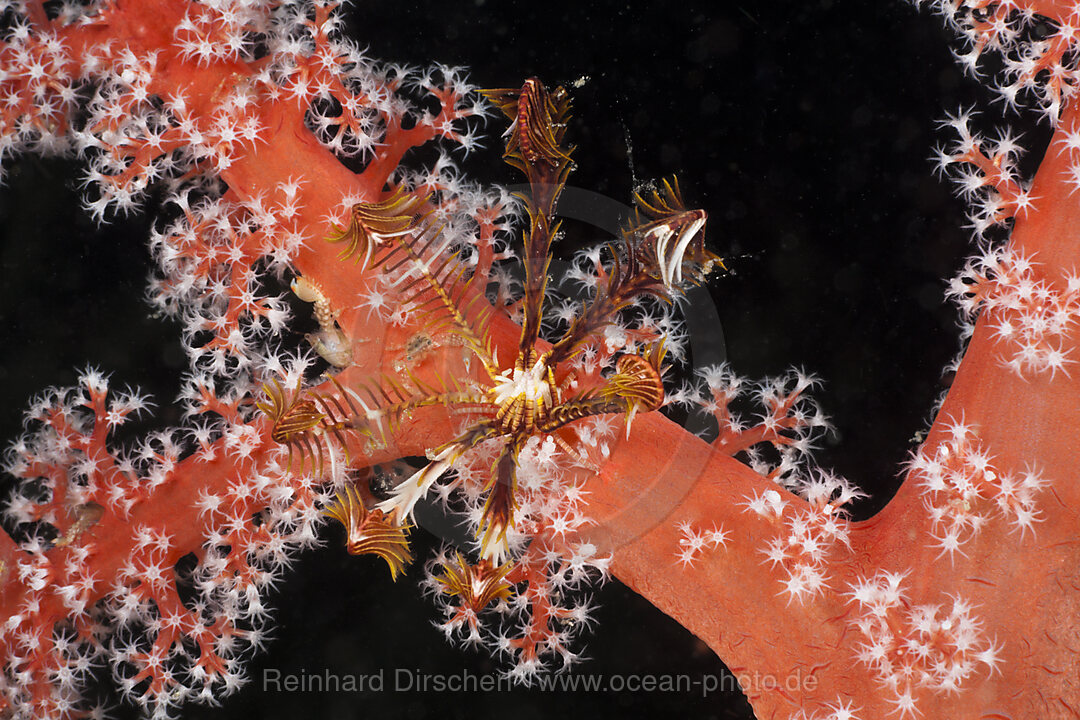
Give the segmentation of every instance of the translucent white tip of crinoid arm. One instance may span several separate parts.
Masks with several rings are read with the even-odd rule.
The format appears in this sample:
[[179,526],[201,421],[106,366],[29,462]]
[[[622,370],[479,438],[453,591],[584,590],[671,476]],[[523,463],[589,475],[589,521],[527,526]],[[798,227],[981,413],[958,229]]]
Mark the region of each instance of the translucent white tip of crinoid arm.
[[400,483],[392,490],[389,498],[379,503],[375,507],[388,515],[393,515],[398,525],[414,521],[415,506],[428,492],[437,479],[453,465],[452,447],[441,452],[435,460]]

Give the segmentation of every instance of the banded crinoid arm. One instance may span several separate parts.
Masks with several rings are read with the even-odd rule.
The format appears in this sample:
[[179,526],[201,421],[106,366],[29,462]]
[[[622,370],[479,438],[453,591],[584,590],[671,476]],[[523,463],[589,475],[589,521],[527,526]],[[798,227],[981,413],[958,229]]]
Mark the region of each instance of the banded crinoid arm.
[[530,78],[519,88],[488,89],[481,92],[513,122],[507,132],[507,141],[503,157],[507,163],[526,174],[542,175],[545,167],[564,172],[570,168],[572,148],[561,147],[569,116],[570,102],[568,93],[560,87],[550,93],[538,78]]
[[501,601],[510,601],[514,596],[514,579],[508,578],[515,566],[510,563],[496,565],[485,559],[473,565],[459,552],[454,552],[452,557],[445,551],[442,556],[429,562],[425,572],[429,577],[429,587],[447,617],[439,626],[450,638],[457,629],[468,628],[467,643],[479,644],[482,640],[479,616],[492,605]]
[[483,91],[490,101],[496,104],[512,122],[503,156],[506,162],[522,172],[530,186],[530,192],[522,194],[529,219],[529,231],[524,235],[522,256],[525,273],[524,318],[519,346],[522,367],[532,365],[534,349],[539,336],[547,284],[552,242],[558,232],[559,224],[555,219],[555,208],[567,178],[574,166],[571,156],[574,147],[563,146],[563,141],[570,114],[570,95],[561,87],[549,92],[537,78],[531,78],[518,90],[504,89]]
[[347,226],[338,228],[327,238],[327,242],[344,244],[338,259],[354,258],[364,269],[370,265],[378,249],[384,248],[393,241],[422,231],[432,210],[429,196],[408,192],[403,186],[398,186],[383,200],[371,202],[358,202],[351,207]]
[[705,224],[708,217],[703,209],[686,209],[676,180],[663,181],[660,189],[645,194],[635,193],[635,216],[623,231],[621,243],[609,246],[611,257],[609,267],[597,267],[600,275],[595,294],[550,351],[547,362],[554,365],[574,357],[601,332],[617,321],[620,313],[646,297],[653,297],[669,304],[687,283],[699,283],[715,269],[725,269],[722,258],[705,247]]
[[409,546],[408,535],[412,525],[399,525],[377,508],[368,510],[362,497],[354,485],[348,484],[324,509],[323,514],[340,522],[346,531],[346,547],[349,553],[355,555],[372,554],[386,561],[394,581],[414,559]]
[[394,295],[399,307],[398,316],[423,318],[418,331],[429,336],[444,334],[453,335],[472,352],[492,379],[497,374],[486,329],[494,311],[484,296],[484,273],[467,277],[469,268],[435,219],[435,198],[417,191],[408,191],[400,184],[383,201],[354,203],[351,208],[349,226],[339,227],[327,238],[330,243],[345,243],[340,259],[354,258],[364,268],[370,268]]
[[635,217],[624,232],[627,245],[645,272],[661,281],[669,290],[683,283],[683,271],[687,272],[689,281],[699,282],[715,269],[726,269],[722,258],[705,247],[705,225],[707,217],[704,210],[687,208],[681,196],[677,177],[669,181],[664,179],[660,189],[653,189],[650,194],[635,193]]
[[[315,390],[304,390],[300,383],[289,393],[276,378],[263,385],[264,397],[255,404],[271,423],[271,439],[288,448],[287,472],[303,475],[305,464],[310,464],[313,472],[320,476],[328,456],[334,462],[334,450],[328,446],[328,435],[341,447],[348,463],[348,445],[345,439],[346,434],[361,432],[349,421],[355,411],[344,394],[337,396]],[[337,381],[330,377],[330,384],[343,391]],[[294,458],[298,459],[298,465],[294,468]]]
[[[263,385],[264,398],[256,404],[271,423],[271,439],[287,447],[289,452],[287,468],[292,472],[303,474],[305,465],[309,463],[313,474],[321,475],[328,459],[333,463],[336,451],[343,453],[346,464],[350,464],[350,447],[366,456],[376,449],[388,447],[404,418],[418,409],[437,406],[480,409],[486,405],[486,395],[467,388],[452,377],[431,382],[407,372],[403,381],[389,376],[356,382],[353,387],[345,387],[335,376],[326,376],[326,385],[304,390],[299,383],[290,394],[276,379]],[[294,457],[298,458],[298,465],[293,466]]]

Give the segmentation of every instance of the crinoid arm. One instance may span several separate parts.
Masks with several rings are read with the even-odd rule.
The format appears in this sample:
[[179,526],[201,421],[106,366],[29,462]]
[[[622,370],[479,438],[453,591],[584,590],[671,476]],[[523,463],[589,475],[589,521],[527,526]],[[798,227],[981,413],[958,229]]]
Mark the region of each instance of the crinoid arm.
[[416,504],[424,498],[436,481],[456,464],[463,454],[485,440],[495,437],[498,433],[495,427],[489,422],[482,422],[468,429],[462,436],[435,451],[429,464],[396,486],[392,491],[390,497],[380,503],[376,507],[386,513],[395,517],[396,521],[402,524],[413,521]]
[[525,235],[522,259],[525,271],[524,318],[518,350],[526,363],[531,363],[533,349],[538,339],[547,284],[551,242],[558,233],[559,224],[555,219],[555,206],[573,165],[571,158],[573,148],[562,145],[570,110],[569,94],[561,87],[549,92],[539,80],[531,78],[518,90],[493,90],[484,92],[512,121],[504,157],[508,163],[525,173],[531,191],[521,194],[529,219],[529,232]]
[[508,163],[527,174],[528,166],[544,163],[552,167],[557,167],[570,161],[570,150],[561,147],[569,117],[570,105],[569,95],[561,86],[550,93],[537,78],[529,78],[521,88],[483,90],[484,96],[504,113],[511,121],[504,156]]
[[310,463],[317,474],[321,472],[325,457],[320,436],[327,414],[315,399],[304,396],[301,379],[291,393],[284,388],[276,378],[263,385],[264,398],[256,403],[257,408],[271,421],[271,439],[287,448],[288,456],[286,472],[294,472],[294,458],[299,460],[295,472],[303,474],[305,464]]
[[705,225],[707,216],[704,210],[685,208],[676,177],[669,181],[663,180],[660,188],[648,193],[635,193],[635,217],[623,233],[631,253],[644,271],[657,278],[670,290],[682,283],[684,270],[689,281],[699,282],[715,269],[726,269],[722,259],[705,247]]
[[572,422],[595,415],[623,413],[626,418],[628,437],[633,420],[637,413],[658,410],[663,404],[665,395],[663,376],[667,369],[663,364],[665,353],[662,343],[657,343],[647,355],[624,354],[616,361],[616,370],[603,385],[567,399],[555,407],[545,422],[537,427],[540,432],[551,433]]
[[344,243],[339,259],[354,257],[364,267],[369,266],[377,249],[394,239],[421,233],[427,223],[431,206],[430,197],[409,192],[403,186],[397,186],[385,200],[369,203],[358,203],[352,206],[348,226],[339,228],[327,238],[330,243]]
[[648,194],[637,193],[635,217],[623,231],[621,246],[609,246],[611,258],[609,267],[600,269],[601,274],[595,295],[580,314],[575,317],[566,333],[554,345],[550,353],[552,363],[562,362],[574,356],[596,336],[615,321],[619,312],[647,295],[670,303],[685,281],[699,283],[714,269],[726,269],[721,258],[705,247],[704,230],[707,216],[704,210],[685,208],[676,180],[663,182],[661,189]]
[[406,368],[404,380],[399,380],[387,375],[356,383],[354,387],[342,388],[343,395],[347,398],[352,414],[349,424],[362,430],[375,443],[382,446],[387,445],[405,417],[414,411],[424,407],[442,406],[449,409],[481,406],[486,403],[485,395],[462,385],[456,377],[437,374],[429,380],[422,379]]
[[513,569],[512,563],[495,564],[485,559],[473,565],[459,552],[455,552],[453,559],[447,558],[442,561],[440,573],[434,576],[440,592],[447,597],[457,598],[462,608],[474,614],[478,614],[491,604],[500,600],[509,600],[513,595],[514,587],[507,577]]
[[[368,434],[367,427],[352,421],[360,410],[350,399],[345,389],[331,376],[329,381],[337,391],[337,395],[323,391],[302,389],[302,379],[289,394],[276,379],[263,385],[264,398],[255,404],[271,423],[271,439],[288,448],[287,472],[302,474],[307,464],[315,475],[321,475],[328,457],[333,462],[335,450],[330,445],[331,440],[341,449],[347,464],[349,457],[348,440],[350,436],[357,440]],[[294,459],[299,461],[294,468]]]
[[346,547],[349,553],[354,555],[373,554],[383,559],[389,567],[393,581],[412,562],[413,556],[409,547],[408,534],[412,525],[399,525],[378,509],[367,510],[362,499],[354,486],[350,484],[327,505],[322,514],[340,522],[346,530]]
[[494,310],[485,300],[482,288],[478,288],[464,278],[467,268],[456,252],[451,252],[440,228],[431,226],[422,233],[395,238],[392,247],[382,259],[385,274],[394,278],[394,288],[400,295],[402,307],[408,312],[424,317],[426,321],[420,331],[431,334],[446,333],[457,337],[484,366],[489,375],[495,374],[488,329]]
[[488,493],[478,531],[480,536],[481,558],[489,560],[495,565],[501,565],[506,561],[509,550],[506,536],[508,531],[513,525],[513,516],[517,506],[516,494],[518,457],[525,440],[525,436],[515,436],[508,441],[493,465],[490,479],[485,489]]
[[662,365],[666,352],[662,341],[655,344],[647,356],[628,354],[621,355],[616,364],[616,371],[600,391],[600,396],[610,400],[616,399],[625,403],[626,425],[626,437],[629,438],[633,420],[638,412],[651,412],[662,407],[665,396],[663,376],[667,368]]
[[378,504],[376,508],[393,518],[395,522],[404,525],[414,520],[415,507],[427,494],[436,481],[454,465],[456,447],[450,446],[437,453],[430,463],[396,486],[391,492],[391,496]]

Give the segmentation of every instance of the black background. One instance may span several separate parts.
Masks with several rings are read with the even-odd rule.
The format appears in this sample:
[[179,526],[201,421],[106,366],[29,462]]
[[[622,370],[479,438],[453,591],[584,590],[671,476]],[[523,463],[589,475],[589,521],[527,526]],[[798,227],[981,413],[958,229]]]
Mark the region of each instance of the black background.
[[[533,74],[551,85],[589,78],[574,96],[570,137],[578,147],[572,184],[627,201],[635,181],[678,174],[688,201],[709,211],[710,245],[731,258],[734,274],[711,281],[730,361],[741,375],[760,378],[799,365],[824,379],[817,397],[837,427],[817,459],[874,495],[857,510],[864,517],[887,501],[899,483],[898,466],[913,448],[912,436],[927,426],[933,401],[946,386],[940,370],[958,349],[955,310],[943,302],[944,281],[958,270],[969,247],[962,205],[932,172],[930,149],[944,138],[935,122],[964,103],[988,106],[990,97],[954,66],[942,20],[903,2],[689,2],[665,5],[645,2],[487,2],[361,3],[349,10],[349,31],[378,58],[394,62],[465,64],[480,87],[514,87]],[[70,164],[27,157],[10,164],[7,186],[0,191],[0,310],[4,341],[0,354],[0,437],[15,437],[27,398],[49,384],[72,384],[78,368],[91,364],[113,374],[114,385],[137,385],[157,397],[161,422],[176,420],[170,402],[184,364],[176,326],[150,318],[144,295],[148,218],[118,219],[99,229],[78,208],[77,170]],[[552,714],[752,718],[738,693],[545,693],[527,689],[484,696],[478,693],[261,693],[262,669],[362,674],[406,668],[429,673],[490,672],[496,667],[481,653],[456,651],[430,624],[435,613],[414,587],[419,568],[394,585],[377,561],[348,557],[332,532],[330,547],[304,555],[276,598],[276,639],[250,667],[255,683],[218,709],[185,708],[185,717],[363,717],[385,712],[390,717],[548,717]],[[701,642],[615,581],[599,590],[599,626],[589,639],[582,673],[719,675],[724,666]],[[466,163],[472,177],[487,182],[517,182],[497,157],[501,123],[489,126],[493,139]],[[1037,148],[1046,130],[1015,116],[1009,123],[1027,128],[1026,145]]]

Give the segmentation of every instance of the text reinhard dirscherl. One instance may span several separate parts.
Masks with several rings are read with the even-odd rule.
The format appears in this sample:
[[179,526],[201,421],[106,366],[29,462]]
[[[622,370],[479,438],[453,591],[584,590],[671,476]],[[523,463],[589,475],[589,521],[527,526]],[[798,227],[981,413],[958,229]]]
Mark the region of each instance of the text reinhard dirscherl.
[[[329,669],[286,673],[274,668],[262,670],[262,692],[309,693],[453,692],[508,692],[519,688],[512,679],[500,674],[480,674],[464,670],[453,673],[431,673],[412,668],[381,669],[369,674],[333,673]],[[636,692],[699,693],[703,696],[713,692],[807,691],[816,688],[818,680],[813,674],[797,670],[783,677],[759,673],[745,673],[737,676],[704,674],[698,677],[687,674],[560,674],[537,677],[531,687],[543,691],[588,692]]]

